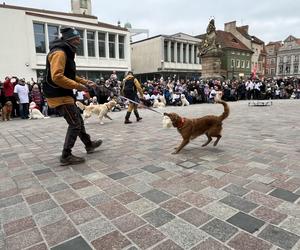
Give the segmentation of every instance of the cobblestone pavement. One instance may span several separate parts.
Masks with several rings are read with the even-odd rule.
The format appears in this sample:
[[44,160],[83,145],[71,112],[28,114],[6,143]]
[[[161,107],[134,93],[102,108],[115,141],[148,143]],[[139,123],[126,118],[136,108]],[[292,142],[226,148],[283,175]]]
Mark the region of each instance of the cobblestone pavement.
[[[248,107],[248,102],[230,103],[231,114],[224,124],[223,136],[216,148],[211,145],[200,148],[206,137],[200,137],[192,142],[177,155],[170,154],[180,139],[176,129],[162,129],[162,117],[148,110],[139,110],[144,119],[141,123],[123,124],[124,112],[111,113],[112,121],[106,120],[104,125],[99,125],[96,118],[91,118],[85,126],[94,139],[101,138],[105,142],[95,154],[86,155],[82,143],[78,140],[74,149],[74,154],[87,157],[86,163],[70,167],[61,167],[58,162],[66,129],[65,121],[61,118],[25,121],[17,120],[0,124],[0,249],[24,249],[82,250],[91,249],[204,249],[226,249],[259,250],[300,249],[300,168],[299,164],[300,142],[299,100],[273,101],[272,107]],[[166,111],[173,111],[188,117],[195,117],[210,114],[222,114],[222,105],[203,104],[186,107],[167,107]]]

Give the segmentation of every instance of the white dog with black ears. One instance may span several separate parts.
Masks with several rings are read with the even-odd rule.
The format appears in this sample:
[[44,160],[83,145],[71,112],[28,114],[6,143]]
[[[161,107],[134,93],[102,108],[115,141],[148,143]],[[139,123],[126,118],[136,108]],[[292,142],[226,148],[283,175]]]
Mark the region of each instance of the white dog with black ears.
[[49,118],[51,117],[47,117],[43,115],[37,107],[36,103],[35,102],[31,102],[29,106],[29,119],[42,119]]

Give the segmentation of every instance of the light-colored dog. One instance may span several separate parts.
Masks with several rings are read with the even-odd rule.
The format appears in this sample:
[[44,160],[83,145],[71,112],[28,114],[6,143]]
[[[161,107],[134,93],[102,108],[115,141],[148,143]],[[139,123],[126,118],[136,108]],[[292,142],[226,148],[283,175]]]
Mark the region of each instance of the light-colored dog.
[[182,105],[180,106],[189,106],[190,104],[186,98],[184,94],[181,94],[181,99]]
[[165,104],[166,106],[167,102],[166,104],[166,100],[164,96],[165,95],[160,95],[159,98],[159,100]]
[[82,110],[83,110],[83,118],[84,120],[91,117],[92,114],[94,114],[98,116],[100,123],[100,124],[104,124],[103,119],[105,117],[111,120],[113,120],[108,116],[108,112],[112,110],[112,108],[116,106],[116,104],[117,104],[115,100],[112,100],[108,102],[107,103],[95,105],[87,106],[78,101],[76,101],[76,105]]
[[164,108],[166,106],[163,102],[159,102],[158,99],[155,99],[153,104],[153,108]]
[[29,119],[43,119],[48,118],[50,117],[45,117],[40,111],[37,107],[36,103],[35,102],[31,102],[29,106]]

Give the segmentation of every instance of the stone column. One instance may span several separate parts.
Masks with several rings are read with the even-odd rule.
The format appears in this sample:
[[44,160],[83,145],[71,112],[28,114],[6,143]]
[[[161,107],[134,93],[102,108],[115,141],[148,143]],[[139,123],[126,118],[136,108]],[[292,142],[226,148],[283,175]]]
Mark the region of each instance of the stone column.
[[189,46],[191,45],[187,44],[186,45],[186,63],[189,63]]
[[193,44],[194,45],[190,45],[192,46],[191,49],[191,63],[194,64],[195,62],[194,63],[195,50],[194,52],[195,48],[195,45]]
[[176,64],[177,62],[177,42],[174,42],[174,60]]
[[105,41],[106,58],[108,59],[109,57],[109,34],[110,33],[106,32]]
[[98,60],[99,58],[99,46],[98,35],[98,31],[96,31],[95,34],[95,56]]
[[169,62],[171,62],[171,41],[168,41],[168,50],[167,54],[168,56],[167,55],[168,61]]
[[180,63],[183,63],[183,43],[180,43]]
[[87,31],[88,30],[84,29],[84,35],[83,44],[84,54],[87,59],[88,57],[88,53],[87,38]]
[[119,36],[117,33],[115,36],[115,58],[118,59],[119,59]]

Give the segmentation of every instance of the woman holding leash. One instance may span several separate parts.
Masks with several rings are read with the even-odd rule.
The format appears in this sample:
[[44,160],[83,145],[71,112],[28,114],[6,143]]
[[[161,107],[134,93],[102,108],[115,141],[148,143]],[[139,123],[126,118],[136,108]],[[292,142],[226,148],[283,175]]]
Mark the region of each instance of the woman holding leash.
[[139,114],[137,110],[138,104],[137,106],[136,102],[139,102],[139,98],[137,94],[138,91],[142,100],[143,98],[143,91],[141,86],[138,80],[133,76],[133,72],[129,71],[127,75],[123,81],[122,88],[122,94],[127,98],[134,101],[135,103],[129,101],[129,104],[127,112],[125,118],[124,124],[128,124],[132,123],[129,119],[132,111],[134,111],[134,113],[136,117],[137,122],[138,122],[143,119],[139,116]]

